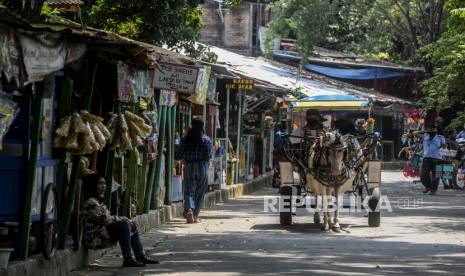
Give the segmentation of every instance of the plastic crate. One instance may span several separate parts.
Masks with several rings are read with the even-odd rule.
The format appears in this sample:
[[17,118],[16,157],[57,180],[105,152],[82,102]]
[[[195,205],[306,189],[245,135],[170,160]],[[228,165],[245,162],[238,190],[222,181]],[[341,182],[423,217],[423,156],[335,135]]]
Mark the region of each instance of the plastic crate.
[[413,167],[421,167],[422,163],[422,156],[418,154],[414,154],[411,159],[410,162]]
[[453,178],[454,166],[451,164],[437,164],[435,168],[435,174],[436,178],[447,179],[451,179]]

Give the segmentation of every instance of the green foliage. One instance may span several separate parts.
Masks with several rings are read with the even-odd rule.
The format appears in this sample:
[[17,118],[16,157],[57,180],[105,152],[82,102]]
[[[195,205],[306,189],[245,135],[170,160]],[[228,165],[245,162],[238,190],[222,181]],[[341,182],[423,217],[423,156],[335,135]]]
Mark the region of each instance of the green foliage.
[[192,0],[139,1],[129,0],[121,0],[117,1],[109,0],[95,0],[93,3],[86,5],[83,14],[84,22],[95,27],[111,31],[135,39],[158,45],[166,45],[171,48],[181,49],[187,46],[192,46],[195,41],[199,38],[202,24],[201,15],[201,11],[198,5],[198,1]]
[[49,7],[46,3],[42,6],[41,12],[41,16],[45,18],[47,18],[57,16],[61,13],[60,12],[58,9]]
[[241,5],[243,1],[241,0],[226,0],[224,1],[223,2],[223,7],[228,8],[236,7],[237,6]]
[[218,57],[215,53],[210,51],[210,47],[200,44],[198,44],[192,47],[188,47],[185,51],[186,55],[195,59],[198,60],[211,63],[216,63],[218,58]]
[[359,55],[367,56],[371,58],[391,59],[395,56],[394,49],[393,37],[390,33],[385,31],[388,27],[383,16],[373,3],[359,0],[338,0],[336,5],[335,14],[335,22],[331,27],[330,37],[327,44],[321,46],[343,51],[353,52]]
[[393,0],[335,0],[331,1],[315,0],[281,0],[272,5],[273,19],[269,25],[271,34],[266,40],[267,48],[271,49],[273,37],[295,38],[302,55],[310,55],[312,46],[317,46],[354,53],[371,58],[384,59],[398,62],[407,61],[417,62],[416,57],[416,51],[421,47],[437,40],[444,27],[443,0],[417,1]]
[[[447,30],[438,41],[422,48],[420,54],[424,60],[433,64],[434,68],[432,76],[423,82],[422,86],[425,96],[422,103],[426,108],[446,109],[455,106],[464,106],[465,102],[465,5],[465,0],[455,0],[453,1],[448,1],[446,6],[450,15],[447,22],[448,26]],[[451,126],[457,126],[462,125],[465,121],[465,112],[462,111],[457,114],[457,118],[452,122]]]
[[330,1],[324,0],[280,0],[272,4],[273,19],[270,23],[266,43],[269,47],[272,43],[273,38],[278,37],[291,38],[295,39],[300,54],[304,57],[312,56],[314,47],[326,39],[326,34],[328,33],[330,24],[333,18],[332,15],[333,5]]

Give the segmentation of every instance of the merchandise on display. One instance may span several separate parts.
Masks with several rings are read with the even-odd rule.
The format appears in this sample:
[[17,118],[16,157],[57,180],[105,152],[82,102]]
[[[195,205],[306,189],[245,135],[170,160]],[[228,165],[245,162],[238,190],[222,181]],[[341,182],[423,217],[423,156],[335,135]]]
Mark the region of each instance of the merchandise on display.
[[82,155],[89,154],[96,151],[100,151],[104,148],[111,136],[110,132],[103,123],[103,118],[93,115],[84,110],[79,113],[76,112],[69,116],[64,117],[60,122],[58,127],[55,133],[57,134],[54,141],[54,147],[59,148],[64,148],[75,154]]

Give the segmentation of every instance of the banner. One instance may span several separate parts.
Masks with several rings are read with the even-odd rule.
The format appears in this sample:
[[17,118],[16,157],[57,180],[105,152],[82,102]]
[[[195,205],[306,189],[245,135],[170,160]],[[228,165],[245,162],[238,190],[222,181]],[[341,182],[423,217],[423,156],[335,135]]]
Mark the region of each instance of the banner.
[[45,76],[64,68],[65,64],[67,64],[77,60],[85,54],[87,48],[85,43],[72,43],[68,41],[63,41],[61,34],[51,33],[30,34],[19,32],[17,32],[17,36],[20,42],[24,60],[25,67],[29,81],[41,81]]
[[122,62],[118,62],[117,66],[118,84],[118,100],[122,102],[137,102],[135,97],[143,97],[148,98],[153,95],[153,90],[150,86],[151,81],[150,74],[148,70],[139,70]]

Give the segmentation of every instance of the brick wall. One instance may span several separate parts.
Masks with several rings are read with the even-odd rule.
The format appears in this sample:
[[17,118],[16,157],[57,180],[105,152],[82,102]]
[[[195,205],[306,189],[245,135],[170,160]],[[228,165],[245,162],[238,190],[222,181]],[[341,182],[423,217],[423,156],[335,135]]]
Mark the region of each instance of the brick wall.
[[203,27],[201,33],[201,42],[224,48],[236,52],[250,56],[252,49],[253,16],[253,8],[252,4],[245,2],[240,7],[229,9],[223,9],[223,22],[221,19],[218,10],[218,4],[211,1],[207,1],[202,6]]

